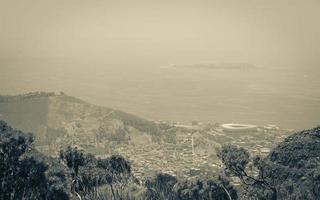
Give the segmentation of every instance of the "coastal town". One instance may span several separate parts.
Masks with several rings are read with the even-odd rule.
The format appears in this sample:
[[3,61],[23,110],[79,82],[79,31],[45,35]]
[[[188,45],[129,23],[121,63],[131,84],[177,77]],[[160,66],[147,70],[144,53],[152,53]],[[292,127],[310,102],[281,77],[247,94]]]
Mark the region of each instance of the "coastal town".
[[288,130],[281,129],[274,125],[262,126],[253,126],[248,130],[227,130],[223,124],[203,124],[194,122],[189,124],[174,124],[174,126],[183,129],[183,131],[176,131],[175,143],[153,143],[152,145],[136,146],[121,145],[113,152],[123,155],[131,160],[136,178],[141,179],[145,177],[151,176],[157,172],[161,172],[189,179],[193,177],[213,175],[221,170],[221,162],[216,155],[216,150],[223,144],[234,144],[243,147],[249,151],[251,155],[258,155],[263,157],[270,153],[270,150],[283,140],[287,136],[292,132]]
[[[65,139],[58,138],[55,143],[49,145],[37,146],[40,151],[55,151],[52,149],[61,149],[65,146],[70,145],[91,152],[99,158],[105,158],[111,155],[118,154],[123,156],[131,162],[133,171],[136,178],[142,182],[147,178],[160,172],[187,179],[197,178],[203,176],[214,176],[220,173],[222,165],[220,160],[215,153],[223,144],[233,144],[247,149],[252,156],[258,155],[264,157],[268,155],[272,149],[286,137],[291,134],[293,130],[282,129],[274,125],[259,126],[253,125],[234,124],[204,123],[198,122],[182,123],[158,121],[157,124],[164,126],[171,127],[167,132],[172,129],[166,140],[162,139],[161,141],[151,142],[149,136],[144,136],[134,135],[132,140],[118,141],[109,141],[113,139],[98,140],[96,135],[81,134],[81,126],[70,123],[65,126],[68,134]],[[77,132],[76,137],[71,134]],[[138,143],[133,141],[133,139],[138,140]],[[58,155],[57,151],[54,155]]]

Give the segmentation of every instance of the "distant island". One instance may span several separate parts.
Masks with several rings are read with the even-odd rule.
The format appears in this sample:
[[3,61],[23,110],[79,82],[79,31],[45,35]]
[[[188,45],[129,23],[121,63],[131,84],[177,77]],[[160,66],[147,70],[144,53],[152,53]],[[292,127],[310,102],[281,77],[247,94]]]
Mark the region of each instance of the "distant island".
[[179,68],[196,69],[217,69],[230,70],[249,69],[255,69],[258,67],[253,64],[245,63],[240,63],[234,62],[236,63],[205,63],[187,64],[175,64],[159,67],[162,68]]

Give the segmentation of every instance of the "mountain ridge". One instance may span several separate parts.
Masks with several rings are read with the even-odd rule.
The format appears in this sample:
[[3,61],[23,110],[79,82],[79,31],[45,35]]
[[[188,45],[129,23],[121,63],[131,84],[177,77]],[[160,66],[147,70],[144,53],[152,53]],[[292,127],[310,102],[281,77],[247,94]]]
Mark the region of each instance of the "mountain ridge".
[[[95,140],[96,137],[102,140],[109,140],[128,142],[130,139],[130,134],[138,134],[144,136],[146,140],[151,140],[158,135],[160,130],[154,122],[143,119],[143,118],[114,109],[100,106],[93,105],[75,97],[67,95],[62,92],[58,93],[34,92],[22,95],[6,96],[0,96],[0,119],[4,120],[14,127],[26,132],[32,132],[35,136],[38,145],[57,143],[63,143],[67,138],[77,144],[78,140],[89,141]],[[69,145],[64,143],[62,146]]]

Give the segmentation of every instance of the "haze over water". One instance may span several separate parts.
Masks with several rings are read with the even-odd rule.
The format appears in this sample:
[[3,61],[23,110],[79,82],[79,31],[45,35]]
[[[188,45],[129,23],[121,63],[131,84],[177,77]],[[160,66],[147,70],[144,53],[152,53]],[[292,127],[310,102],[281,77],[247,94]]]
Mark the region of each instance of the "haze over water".
[[[85,63],[70,67],[70,63],[7,63],[5,70],[0,74],[1,84],[0,94],[15,94],[41,90],[46,91],[58,91],[62,90],[68,94],[81,98],[91,103],[119,109],[135,114],[148,119],[159,120],[189,121],[193,120],[217,122],[231,122],[261,124],[275,124],[287,128],[305,128],[318,125],[320,117],[320,83],[319,74],[312,68],[304,68],[303,72],[286,68],[270,68],[259,67],[251,69],[213,69],[165,68],[157,66],[136,66],[132,67],[124,66],[110,67],[106,65],[97,65]],[[21,65],[27,66],[29,70],[23,73],[19,72]],[[86,67],[78,67],[82,65],[90,65],[92,70],[88,71]],[[48,68],[39,66],[53,66]]]

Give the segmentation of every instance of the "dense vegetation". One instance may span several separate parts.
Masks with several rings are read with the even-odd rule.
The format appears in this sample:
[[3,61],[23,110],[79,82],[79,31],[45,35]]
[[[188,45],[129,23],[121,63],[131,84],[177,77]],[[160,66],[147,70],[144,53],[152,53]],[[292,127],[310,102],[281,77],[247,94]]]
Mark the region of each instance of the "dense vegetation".
[[[86,199],[90,200],[95,199],[111,199],[117,200],[124,199],[169,200],[219,200],[242,199],[263,199],[267,200],[284,199],[320,199],[320,128],[299,132],[289,137],[271,152],[267,158],[253,157],[245,149],[232,145],[225,145],[217,152],[224,166],[224,172],[218,178],[208,177],[200,179],[187,179],[183,180],[167,174],[159,173],[147,179],[144,183],[140,183],[134,176],[130,163],[120,155],[114,155],[107,158],[98,158],[75,147],[69,147],[60,151],[59,158],[47,157],[34,149],[32,135],[14,129],[7,125],[4,121],[0,121],[0,200],[27,199],[46,199],[51,200]],[[228,177],[238,177],[242,185],[236,188],[228,181]]]
[[1,120],[0,123],[0,180],[1,184],[0,191],[0,199],[68,199],[68,187],[69,173],[65,167],[51,158],[46,157],[32,149],[32,145],[33,139],[31,135],[22,133],[21,131],[14,130]]
[[[311,200],[320,199],[320,127],[296,133],[288,137],[271,152],[267,158],[263,159],[259,157],[252,158],[245,149],[231,145],[224,145],[217,155],[221,158],[227,173],[240,179],[243,185],[244,190],[243,194],[246,199],[270,199],[274,200],[279,199],[298,199]],[[257,171],[258,175],[254,176],[252,171]]]
[[148,199],[179,199],[183,200],[196,199],[230,199],[228,195],[232,195],[236,199],[236,190],[230,185],[228,181],[203,180],[198,180],[195,182],[182,181],[176,179],[176,177],[166,174],[158,174],[153,178],[148,179],[145,183],[140,183],[133,175],[130,163],[120,155],[114,155],[108,158],[102,159],[96,158],[92,155],[84,152],[76,147],[69,147],[65,150],[61,150],[58,158],[47,157],[36,151],[33,146],[33,138],[31,134],[26,134],[10,127],[4,121],[0,121],[0,180],[1,184],[0,191],[0,199],[6,200],[17,199],[48,199],[52,200],[75,199]]

